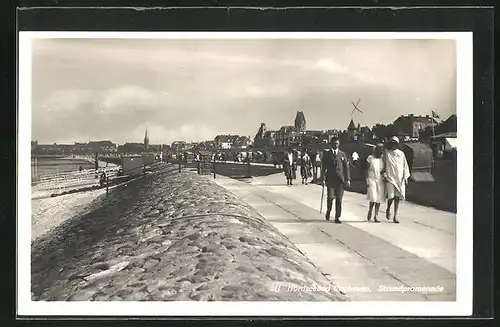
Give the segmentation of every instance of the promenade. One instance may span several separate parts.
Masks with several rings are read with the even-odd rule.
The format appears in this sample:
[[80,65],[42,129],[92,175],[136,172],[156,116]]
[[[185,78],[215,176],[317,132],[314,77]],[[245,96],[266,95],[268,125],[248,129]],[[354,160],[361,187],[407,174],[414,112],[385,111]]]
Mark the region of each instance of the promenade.
[[[281,173],[251,179],[247,181],[237,180],[218,175],[216,179],[206,176],[233,193],[252,207],[298,247],[320,271],[343,290],[352,301],[427,301],[454,301],[456,297],[456,249],[455,226],[456,214],[405,202],[400,205],[399,224],[393,224],[385,219],[385,205],[381,205],[380,224],[366,221],[368,205],[365,195],[351,192],[345,192],[343,204],[342,224],[338,225],[324,219],[326,196],[322,214],[319,213],[321,194],[321,187],[314,184],[286,186],[284,177]],[[436,289],[418,290],[402,292],[403,287],[433,287]]]

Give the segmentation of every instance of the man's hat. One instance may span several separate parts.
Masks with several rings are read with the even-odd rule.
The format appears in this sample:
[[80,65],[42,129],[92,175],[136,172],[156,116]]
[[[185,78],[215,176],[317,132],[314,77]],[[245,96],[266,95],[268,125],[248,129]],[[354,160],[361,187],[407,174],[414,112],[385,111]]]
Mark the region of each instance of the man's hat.
[[394,136],[390,138],[391,143],[392,142],[399,143],[399,141],[398,137]]

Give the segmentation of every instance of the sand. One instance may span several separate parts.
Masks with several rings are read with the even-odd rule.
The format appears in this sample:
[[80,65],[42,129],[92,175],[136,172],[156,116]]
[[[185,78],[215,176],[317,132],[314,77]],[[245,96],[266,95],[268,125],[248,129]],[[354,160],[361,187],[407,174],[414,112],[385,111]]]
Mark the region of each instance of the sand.
[[70,194],[54,197],[35,199],[31,200],[32,210],[32,226],[31,237],[32,241],[47,233],[54,228],[76,216],[81,216],[93,210],[99,206],[99,198],[106,193],[105,189]]

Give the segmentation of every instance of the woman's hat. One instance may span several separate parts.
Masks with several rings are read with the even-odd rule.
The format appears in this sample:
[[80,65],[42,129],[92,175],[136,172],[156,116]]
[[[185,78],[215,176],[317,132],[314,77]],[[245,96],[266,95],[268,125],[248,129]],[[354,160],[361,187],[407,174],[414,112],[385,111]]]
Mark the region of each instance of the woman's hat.
[[390,138],[391,143],[392,142],[399,143],[399,141],[398,137],[394,136]]

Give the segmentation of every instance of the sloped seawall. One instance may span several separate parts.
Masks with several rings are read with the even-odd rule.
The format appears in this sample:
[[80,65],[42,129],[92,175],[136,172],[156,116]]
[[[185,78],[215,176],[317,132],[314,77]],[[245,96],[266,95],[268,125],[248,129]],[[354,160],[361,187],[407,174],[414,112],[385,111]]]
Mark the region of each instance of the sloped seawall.
[[[32,300],[93,300],[97,301],[116,300],[146,301],[195,300],[228,301],[234,300],[329,301],[348,301],[291,242],[263,219],[258,213],[231,193],[207,179],[185,170],[179,173],[175,165],[163,165],[148,175],[112,190],[100,205],[84,215],[71,219],[32,243]],[[296,288],[291,292],[289,286]]]

